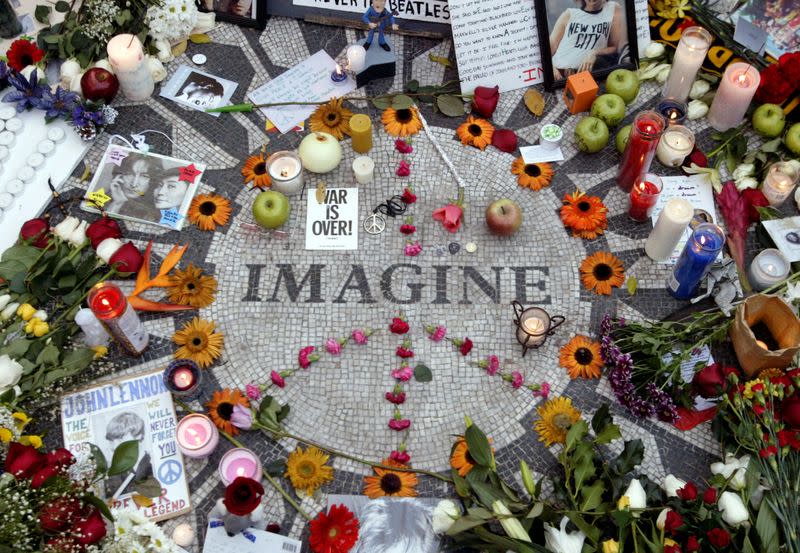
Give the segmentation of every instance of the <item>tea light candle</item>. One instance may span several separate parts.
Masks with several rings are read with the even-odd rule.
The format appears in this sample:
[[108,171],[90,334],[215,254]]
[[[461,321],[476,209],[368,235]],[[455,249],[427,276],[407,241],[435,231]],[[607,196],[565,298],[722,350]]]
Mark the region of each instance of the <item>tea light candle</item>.
[[352,144],[353,150],[358,153],[365,154],[372,148],[372,127],[370,118],[365,114],[354,114],[350,120],[350,125]]
[[655,174],[648,173],[636,179],[629,196],[629,209],[628,213],[631,219],[638,222],[643,222],[647,220],[656,204],[663,187],[661,179]]
[[373,160],[368,156],[358,156],[353,162],[353,169],[356,180],[359,184],[368,184],[373,181],[375,164]]
[[698,226],[692,233],[675,265],[673,273],[668,282],[667,288],[674,297],[680,300],[687,300],[695,296],[702,280],[714,262],[725,243],[725,235],[721,228],[713,224],[706,223]]
[[527,341],[527,346],[534,346],[542,344],[545,340],[547,329],[549,323],[536,316],[532,316],[521,321],[521,327],[525,332],[531,336]]
[[272,154],[267,160],[268,172],[272,180],[272,189],[287,195],[293,195],[299,193],[302,189],[304,184],[302,170],[302,164],[298,155],[293,152],[287,151],[279,151]]
[[708,122],[710,126],[719,131],[724,131],[737,126],[743,118],[753,98],[760,83],[760,76],[758,70],[750,64],[739,62],[731,64],[727,67],[721,80],[708,114]]
[[656,110],[663,116],[667,123],[667,125],[679,125],[683,124],[687,116],[687,104],[674,98],[664,98],[658,103]]
[[331,74],[331,79],[336,85],[342,84],[347,81],[348,77],[346,73],[344,72],[339,64],[336,64],[334,71]]
[[546,124],[540,131],[540,145],[547,150],[553,150],[558,148],[563,137],[563,132],[560,126],[553,124]]
[[702,27],[695,26],[687,28],[683,31],[673,59],[673,63],[663,91],[663,96],[673,98],[682,102],[686,102],[697,73],[704,60],[713,40],[711,33]]
[[120,88],[128,99],[136,101],[144,100],[150,97],[154,89],[154,82],[146,62],[141,42],[136,36],[129,34],[122,34],[112,37],[107,46],[108,59],[119,82]]
[[212,453],[219,443],[219,432],[212,422],[210,418],[202,414],[191,414],[180,420],[177,427],[176,434],[176,438],[179,448],[183,455],[190,458],[199,459],[207,458]]
[[671,198],[666,203],[659,215],[653,230],[650,234],[645,245],[645,252],[652,259],[656,261],[664,261],[668,259],[684,234],[694,215],[694,210],[690,202],[682,198]]
[[235,448],[228,451],[222,458],[219,465],[219,474],[222,481],[226,486],[233,482],[236,478],[242,476],[261,482],[261,463],[257,457],[251,450],[244,448]]
[[785,162],[779,162],[771,165],[763,184],[762,191],[772,206],[781,206],[791,194],[798,179],[798,175],[789,163]]
[[355,73],[359,73],[364,69],[366,62],[366,50],[361,44],[355,44],[348,47],[346,52],[346,56],[348,60],[348,68]]
[[753,260],[748,271],[748,278],[754,290],[761,291],[783,282],[788,277],[790,269],[790,264],[786,257],[777,249],[772,248],[761,251]]
[[677,167],[681,165],[685,159],[691,152],[694,147],[695,141],[695,137],[691,130],[684,126],[676,124],[668,127],[660,139],[657,147],[656,154],[661,164],[667,167]]
[[172,394],[185,400],[193,399],[199,395],[202,382],[202,372],[198,365],[189,359],[177,359],[168,365],[163,374],[164,385]]

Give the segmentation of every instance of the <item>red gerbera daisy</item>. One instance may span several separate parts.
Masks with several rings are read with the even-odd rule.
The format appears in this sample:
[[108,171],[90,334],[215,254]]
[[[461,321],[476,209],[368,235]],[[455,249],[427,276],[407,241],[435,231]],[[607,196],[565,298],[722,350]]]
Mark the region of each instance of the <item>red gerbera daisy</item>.
[[322,511],[310,524],[310,545],[313,553],[348,553],[358,540],[359,528],[358,520],[352,512],[343,505],[333,505],[327,514]]
[[44,51],[40,50],[35,44],[27,40],[19,39],[12,43],[10,48],[7,53],[8,62],[8,66],[16,71],[20,72],[26,67],[37,63],[43,59],[44,55]]

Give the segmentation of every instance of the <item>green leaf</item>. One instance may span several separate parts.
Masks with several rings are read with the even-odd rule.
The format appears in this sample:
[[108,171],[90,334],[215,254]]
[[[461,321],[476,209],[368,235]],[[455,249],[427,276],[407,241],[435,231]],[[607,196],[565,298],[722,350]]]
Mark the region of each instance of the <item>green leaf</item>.
[[286,471],[286,465],[284,461],[280,460],[275,460],[263,466],[263,468],[270,476],[277,477],[282,477]]
[[596,469],[593,460],[593,456],[583,457],[577,464],[574,471],[575,487],[577,489],[581,489],[584,483],[596,473]]
[[601,433],[608,425],[613,423],[613,419],[610,414],[610,407],[608,403],[604,403],[595,413],[592,418],[591,423],[592,429],[596,435]]
[[424,383],[432,381],[433,377],[432,372],[429,367],[423,364],[418,364],[414,369],[414,377],[416,381]]
[[762,501],[755,524],[757,533],[761,544],[761,553],[777,553],[779,550],[779,535],[775,515],[768,501]]
[[97,473],[103,474],[107,472],[108,467],[106,458],[104,454],[101,449],[94,444],[90,444],[90,450],[96,466]]
[[284,411],[284,407],[276,400],[271,396],[267,395],[261,400],[256,417],[259,423],[271,430],[280,430],[280,421],[288,414],[288,410]]
[[485,467],[491,467],[493,463],[493,456],[489,442],[484,433],[474,423],[466,429],[465,438],[470,456],[479,465]]
[[108,475],[111,476],[121,474],[130,471],[134,466],[138,460],[139,448],[138,440],[130,440],[121,443],[114,451],[111,464],[108,470]]
[[85,369],[90,365],[94,358],[94,351],[88,348],[76,348],[65,353],[62,359],[61,368],[73,374],[75,374]]
[[565,451],[569,451],[571,449],[588,434],[588,425],[584,420],[580,420],[571,425],[567,434],[566,438]]
[[438,96],[436,104],[443,114],[450,117],[459,117],[464,115],[464,102],[458,97],[446,94]]
[[597,528],[587,523],[579,514],[572,512],[567,512],[566,515],[573,524],[593,541],[598,541],[600,534],[600,530]]
[[642,462],[644,454],[644,446],[640,439],[625,441],[623,450],[610,464],[609,468],[615,474],[619,476],[630,472],[638,465]]
[[0,353],[5,354],[12,358],[19,358],[26,354],[32,342],[24,338],[20,338],[10,342],[7,346],[0,351]]
[[64,0],[58,0],[55,4],[54,8],[56,12],[63,13],[69,12],[70,10],[70,3]]
[[614,440],[618,439],[622,437],[619,426],[613,424],[608,426],[601,432],[596,436],[595,442],[598,444],[605,444],[609,443]]
[[414,102],[412,98],[404,94],[397,94],[392,99],[391,107],[397,110],[404,109],[408,109],[414,106]]
[[106,503],[98,497],[92,494],[88,494],[82,499],[85,501],[95,506],[106,519],[112,521],[113,517]]
[[777,152],[780,147],[782,143],[781,137],[779,137],[774,139],[767,142],[763,143],[760,149],[763,152],[772,153]]
[[202,33],[198,34],[192,34],[188,37],[190,41],[195,44],[205,44],[213,42],[211,38],[208,34]]
[[49,16],[51,12],[51,7],[44,5],[37,5],[35,9],[34,16],[37,22],[45,24],[49,24]]
[[458,495],[463,498],[467,498],[470,497],[470,489],[469,484],[466,479],[460,476],[456,470],[452,470],[452,475],[454,486]]
[[636,278],[632,276],[629,276],[626,282],[626,287],[628,292],[630,296],[634,296],[637,290],[638,282]]
[[47,35],[44,39],[45,43],[52,45],[60,44],[58,43],[62,40],[62,35],[52,34],[51,35]]
[[597,480],[590,486],[581,488],[581,496],[582,500],[580,506],[580,511],[591,511],[597,508],[602,502],[602,495],[604,491],[604,486],[601,480]]
[[36,365],[45,364],[54,365],[58,363],[60,355],[59,349],[50,343],[49,345],[46,345],[38,355],[36,359]]
[[160,497],[162,490],[162,485],[152,476],[150,476],[134,483],[134,490],[138,493],[146,497],[151,498]]
[[411,93],[416,93],[419,89],[419,81],[415,79],[411,79],[406,85],[406,90]]
[[456,520],[447,531],[447,535],[452,536],[486,523],[487,521],[483,518],[471,515],[467,515],[463,516]]
[[392,106],[392,101],[390,97],[384,97],[377,97],[372,99],[372,104],[378,109],[382,111],[387,109]]
[[743,543],[742,553],[756,553],[756,552],[750,540],[748,535],[745,535],[745,537]]

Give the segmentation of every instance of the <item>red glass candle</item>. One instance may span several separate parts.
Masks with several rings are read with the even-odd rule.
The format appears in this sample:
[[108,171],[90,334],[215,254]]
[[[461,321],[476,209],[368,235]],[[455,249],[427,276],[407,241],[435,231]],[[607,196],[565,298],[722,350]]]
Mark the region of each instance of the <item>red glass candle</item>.
[[128,302],[120,288],[113,284],[106,282],[96,284],[90,291],[87,300],[88,306],[113,338],[129,353],[138,356],[145,350],[149,342],[149,336],[135,310]]
[[637,178],[631,189],[629,198],[630,200],[629,215],[634,221],[643,222],[649,218],[661,192],[662,188],[662,182],[660,178],[653,174],[647,173]]
[[655,111],[647,110],[637,114],[632,125],[630,136],[623,154],[617,178],[618,186],[626,192],[630,191],[636,179],[647,172],[655,154],[659,139],[666,125],[663,117]]

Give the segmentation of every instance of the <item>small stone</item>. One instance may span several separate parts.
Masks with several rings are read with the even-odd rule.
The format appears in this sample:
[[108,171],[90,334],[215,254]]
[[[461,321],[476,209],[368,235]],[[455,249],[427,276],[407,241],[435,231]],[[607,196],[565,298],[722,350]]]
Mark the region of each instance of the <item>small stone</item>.
[[197,64],[198,65],[202,65],[207,62],[207,58],[208,57],[203,54],[198,53],[198,54],[193,55],[191,59],[193,63]]
[[452,242],[448,245],[448,249],[450,253],[454,255],[460,251],[460,244],[456,242]]
[[474,253],[478,250],[477,246],[474,242],[470,242],[466,244],[465,248],[468,253]]

